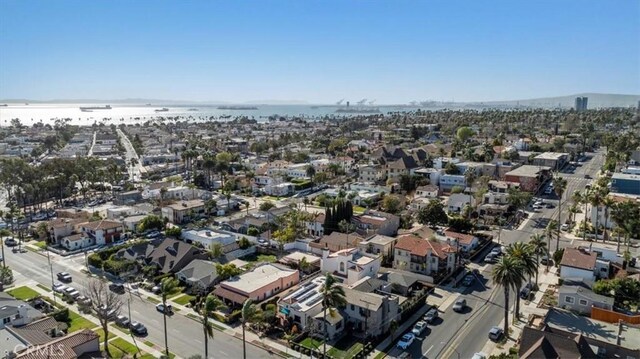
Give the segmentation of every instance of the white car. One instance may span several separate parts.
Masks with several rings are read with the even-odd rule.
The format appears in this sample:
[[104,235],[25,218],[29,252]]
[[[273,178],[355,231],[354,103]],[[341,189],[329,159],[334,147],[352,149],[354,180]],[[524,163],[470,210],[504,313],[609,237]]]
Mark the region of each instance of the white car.
[[397,344],[397,347],[403,350],[405,350],[412,344],[415,339],[415,335],[412,333],[406,333],[406,334],[402,336],[402,337]]
[[561,230],[563,231],[567,231],[569,229],[569,225],[566,223],[565,223],[561,225]]
[[54,292],[61,293],[62,293],[68,288],[64,285],[60,283],[57,283],[53,285],[53,288]]
[[427,326],[427,323],[423,321],[418,321],[414,326],[412,330],[412,334],[416,335],[414,336],[419,336],[423,333]]
[[473,355],[472,359],[487,359],[487,355],[481,352],[478,352]]

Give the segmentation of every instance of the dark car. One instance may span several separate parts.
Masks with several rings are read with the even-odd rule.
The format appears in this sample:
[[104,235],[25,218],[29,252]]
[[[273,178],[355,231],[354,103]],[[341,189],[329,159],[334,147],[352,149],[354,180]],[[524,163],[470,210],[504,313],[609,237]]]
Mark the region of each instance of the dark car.
[[128,317],[127,317],[123,315],[118,315],[115,320],[116,325],[121,326],[119,327],[128,328],[131,323]]
[[532,289],[532,284],[530,283],[528,283],[521,289],[519,294],[521,299],[526,300],[528,299],[531,293]]
[[490,340],[496,341],[500,340],[504,334],[504,333],[503,329],[497,326],[495,326],[490,329],[489,336],[488,334]]
[[165,305],[161,303],[156,305],[156,310],[160,312],[168,315],[172,315],[173,314],[173,310],[171,305]]
[[431,324],[437,317],[438,319],[438,312],[437,308],[433,307],[425,314],[425,315],[423,319],[428,323]]
[[10,247],[15,246],[18,244],[16,240],[12,237],[8,237],[4,239],[4,244]]
[[113,283],[109,284],[109,289],[114,292],[120,294],[124,294],[125,292],[125,288],[123,284],[116,283]]
[[148,334],[147,329],[143,324],[135,321],[134,321],[130,323],[130,329],[133,334],[139,336],[144,336]]
[[57,273],[57,278],[62,282],[63,282],[67,283],[72,282],[72,278],[70,274],[66,272],[59,272],[61,273]]

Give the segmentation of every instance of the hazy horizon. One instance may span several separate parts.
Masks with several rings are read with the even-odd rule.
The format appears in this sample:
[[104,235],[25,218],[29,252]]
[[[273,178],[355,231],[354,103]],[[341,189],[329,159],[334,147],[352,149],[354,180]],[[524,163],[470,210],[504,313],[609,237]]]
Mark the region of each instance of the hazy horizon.
[[340,1],[295,1],[177,2],[166,1],[106,2],[60,1],[55,2],[6,0],[0,3],[0,98],[37,100],[92,99],[100,101],[131,98],[200,103],[258,103],[331,104],[345,97],[353,103],[365,98],[378,104],[403,104],[412,101],[498,102],[565,96],[584,93],[639,94],[640,85],[640,1],[605,2],[576,0],[528,2],[494,1],[479,3],[467,1],[437,2],[401,1],[344,2]]

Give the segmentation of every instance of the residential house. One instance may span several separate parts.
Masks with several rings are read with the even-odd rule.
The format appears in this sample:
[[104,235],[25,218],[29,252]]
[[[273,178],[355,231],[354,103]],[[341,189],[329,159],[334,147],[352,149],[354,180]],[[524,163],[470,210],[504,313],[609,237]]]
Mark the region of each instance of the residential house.
[[300,269],[300,264],[303,259],[310,267],[306,272],[314,272],[320,269],[321,263],[321,257],[315,255],[310,253],[296,251],[281,258],[279,262],[293,268],[297,268]]
[[589,285],[580,278],[574,282],[569,279],[565,280],[558,290],[558,304],[559,306],[587,316],[591,314],[592,306],[609,310],[613,310],[614,300],[613,298],[594,293]]
[[560,265],[560,277],[564,279],[567,278],[581,278],[588,281],[594,281],[596,278],[596,267],[597,255],[596,253],[574,248],[565,248]]
[[47,221],[47,227],[49,235],[49,239],[50,243],[60,244],[60,240],[64,237],[66,237],[74,233],[78,229],[78,225],[87,221],[83,218],[72,219],[74,218],[57,218]]
[[337,231],[333,231],[330,235],[325,235],[318,241],[309,243],[312,252],[316,254],[322,254],[322,250],[326,248],[331,252],[336,252],[343,249],[352,248],[357,248],[359,244],[364,238],[357,233],[353,232],[354,233],[345,234]]
[[165,238],[151,242],[137,244],[130,247],[121,249],[114,255],[116,259],[130,260],[142,262],[143,265],[152,265],[156,267],[160,273],[164,274],[171,273],[175,273],[179,271],[192,261],[196,259],[206,259],[208,256],[204,251],[187,243],[169,238]]
[[88,237],[81,233],[64,236],[59,242],[60,246],[64,248],[69,251],[73,251],[78,250],[89,247],[96,244],[92,238]]
[[390,162],[386,165],[387,178],[390,179],[395,180],[399,178],[403,175],[412,175],[414,170],[420,167],[416,162],[413,157],[409,156],[404,156],[394,161]]
[[216,262],[214,262],[202,259],[194,259],[183,268],[176,273],[176,278],[200,292],[205,293],[210,291],[214,285],[218,283],[219,279],[216,268]]
[[276,264],[265,264],[255,268],[251,271],[238,276],[224,281],[219,284],[213,293],[228,303],[241,306],[248,299],[259,302],[274,296],[282,291],[295,285],[299,282],[299,271],[283,266]]
[[322,312],[322,297],[320,290],[324,282],[324,277],[320,276],[284,294],[282,299],[278,302],[278,316],[289,319],[291,323],[297,326],[299,330],[304,330],[309,329],[309,325],[311,325],[314,317]]
[[311,220],[305,222],[306,231],[307,235],[314,237],[322,237],[324,234],[324,229],[325,213],[315,213],[311,215]]
[[106,245],[117,242],[124,238],[124,226],[119,222],[107,220],[98,220],[98,221],[79,223],[78,227],[84,236],[89,238],[93,241],[86,244]]
[[377,234],[371,237],[370,237],[359,243],[359,247],[362,252],[384,256],[393,257],[393,251],[396,239],[392,237]]
[[331,253],[325,248],[322,253],[321,270],[324,273],[330,273],[334,275],[345,284],[350,285],[367,276],[371,277],[376,275],[381,265],[381,255],[368,254],[356,248],[345,249]]
[[405,270],[435,277],[445,275],[451,272],[455,269],[455,257],[456,250],[451,246],[436,240],[430,240],[424,239],[414,234],[406,234],[398,237],[394,249],[394,256],[393,269]]
[[475,206],[475,199],[468,194],[456,193],[457,194],[452,194],[447,198],[446,205],[447,211],[450,213],[461,213],[465,206]]
[[464,175],[460,174],[441,174],[439,178],[439,186],[440,190],[446,192],[450,192],[454,187],[458,187],[464,189],[466,186],[466,180]]
[[358,180],[363,182],[370,183],[375,183],[379,182],[384,181],[386,175],[386,171],[382,166],[378,165],[369,165],[365,166],[359,166],[359,176]]
[[27,324],[39,318],[43,317],[42,313],[21,300],[17,300],[8,294],[0,291],[0,329],[10,325],[15,326],[19,326]]
[[524,165],[513,170],[505,174],[505,181],[510,182],[517,183],[520,185],[520,189],[527,192],[536,193],[545,182],[551,178],[551,167],[545,166],[538,166]]
[[273,196],[287,196],[292,195],[295,191],[295,184],[288,182],[281,183],[268,185],[263,188],[263,192],[268,195]]
[[471,234],[467,234],[459,233],[448,229],[443,232],[447,240],[454,247],[458,246],[461,251],[467,253],[477,248],[479,244],[479,238]]
[[428,198],[433,199],[438,197],[439,190],[438,186],[432,185],[427,185],[425,186],[420,186],[416,188],[415,196],[417,197]]
[[[18,352],[14,352],[15,356],[11,357],[15,359],[31,359],[52,358],[54,357],[67,359],[86,358],[97,358],[102,357],[100,349],[99,335],[93,331],[88,329],[84,329],[64,336],[56,338],[45,344],[31,346]],[[42,353],[50,353],[45,356]]]
[[216,229],[194,229],[192,230],[186,230],[181,232],[181,239],[190,244],[199,243],[204,248],[208,249],[213,248],[215,243],[220,243],[223,253],[227,253],[238,248],[236,241],[240,238],[235,233]]
[[462,161],[459,160],[461,159],[449,157],[438,157],[434,159],[433,164],[433,168],[434,168],[438,170],[444,170],[448,163],[456,164]]
[[115,205],[130,205],[142,201],[142,192],[135,190],[123,192],[116,193],[113,203]]
[[379,211],[367,210],[364,214],[352,216],[351,221],[352,224],[356,225],[356,230],[359,234],[364,235],[380,234],[388,236],[395,236],[398,230],[400,224],[400,220],[398,216],[384,212]]
[[206,210],[204,201],[199,199],[195,200],[189,200],[167,205],[161,209],[162,217],[167,219],[170,223],[177,224],[185,223],[205,214]]
[[344,286],[345,297],[347,304],[342,310],[345,319],[347,324],[353,330],[349,333],[358,337],[373,337],[387,333],[392,322],[400,318],[399,303],[399,298],[397,295],[361,291]]
[[417,169],[414,172],[415,175],[421,176],[429,180],[429,183],[433,185],[438,185],[440,181],[440,176],[445,173],[444,172],[443,170],[439,170],[432,168],[426,168],[422,167]]

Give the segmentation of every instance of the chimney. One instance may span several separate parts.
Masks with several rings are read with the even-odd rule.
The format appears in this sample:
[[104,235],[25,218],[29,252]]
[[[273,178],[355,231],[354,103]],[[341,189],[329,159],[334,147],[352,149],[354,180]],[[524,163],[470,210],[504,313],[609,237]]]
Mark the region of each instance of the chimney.
[[322,250],[322,258],[325,259],[327,258],[329,254],[328,243],[325,243],[325,247]]

